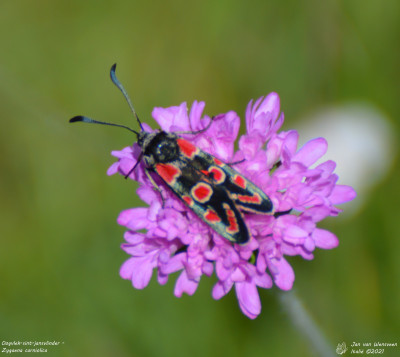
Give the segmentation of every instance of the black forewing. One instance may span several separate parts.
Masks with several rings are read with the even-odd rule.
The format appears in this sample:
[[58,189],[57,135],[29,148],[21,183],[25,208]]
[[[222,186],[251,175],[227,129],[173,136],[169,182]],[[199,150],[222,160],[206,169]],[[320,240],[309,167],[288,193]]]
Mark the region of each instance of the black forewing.
[[[236,243],[246,243],[249,239],[250,235],[242,214],[230,195],[226,188],[220,185],[215,185],[210,177],[203,173],[198,164],[192,160],[182,158],[171,163],[176,166],[181,170],[181,174],[173,185],[168,185],[177,195],[181,200],[183,196],[189,196],[194,200],[194,204],[190,208],[206,223],[219,234],[229,240]],[[191,190],[198,182],[204,182],[212,187],[212,194],[208,201],[204,203],[198,202],[191,194]],[[228,214],[229,209],[233,212],[233,217],[236,222],[238,230],[234,233],[231,233],[227,230],[231,223]],[[214,211],[221,220],[218,222],[212,222],[206,219],[206,214],[208,210]]]
[[[224,187],[224,190],[228,191],[231,198],[237,207],[244,211],[261,214],[266,214],[270,215],[274,213],[273,204],[269,197],[258,187],[239,173],[229,165],[221,162],[220,165],[217,165],[213,156],[201,150],[200,152],[190,164],[198,170],[207,170],[212,166],[217,166],[225,172],[226,176],[225,181],[215,186]],[[234,178],[238,175],[240,176],[245,180],[246,184],[245,188],[239,186],[234,182]],[[261,201],[258,203],[252,203],[250,199],[256,195],[260,196]],[[241,199],[242,196],[249,197],[248,201]],[[212,177],[210,177],[211,181]]]

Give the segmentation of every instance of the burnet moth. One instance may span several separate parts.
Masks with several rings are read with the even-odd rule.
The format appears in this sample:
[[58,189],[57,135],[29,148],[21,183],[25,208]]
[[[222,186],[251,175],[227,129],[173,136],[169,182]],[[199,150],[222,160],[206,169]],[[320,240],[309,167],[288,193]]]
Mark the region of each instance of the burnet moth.
[[247,243],[250,238],[249,230],[246,225],[242,211],[251,213],[273,215],[274,211],[273,205],[269,197],[259,188],[233,168],[233,164],[224,163],[219,159],[195,146],[189,141],[179,136],[183,134],[199,134],[207,131],[213,121],[205,128],[199,131],[174,133],[165,131],[145,132],[127,93],[115,74],[116,63],[110,69],[111,80],[123,94],[142,131],[138,132],[126,126],[122,125],[94,120],[84,116],[74,116],[69,122],[81,122],[99,124],[121,127],[135,133],[137,137],[137,143],[141,149],[141,153],[135,165],[126,177],[130,175],[142,159],[145,161],[147,175],[155,188],[159,190],[151,175],[158,175],[167,186],[181,200],[201,219],[220,235],[232,242],[242,244]]

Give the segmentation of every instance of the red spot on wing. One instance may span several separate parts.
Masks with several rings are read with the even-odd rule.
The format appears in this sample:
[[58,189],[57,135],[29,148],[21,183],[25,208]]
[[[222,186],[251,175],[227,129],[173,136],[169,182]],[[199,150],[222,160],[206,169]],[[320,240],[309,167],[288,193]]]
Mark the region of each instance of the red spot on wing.
[[213,192],[211,186],[203,182],[200,182],[193,187],[191,191],[193,198],[199,202],[203,203],[207,202],[210,198]]
[[170,164],[156,164],[155,168],[156,172],[160,175],[163,180],[170,185],[173,185],[178,177],[182,174],[179,168],[174,165]]
[[224,165],[223,162],[216,158],[214,158],[214,160],[215,164],[219,166],[223,166]]
[[221,219],[214,210],[208,209],[206,212],[204,217],[206,221],[213,223],[220,222],[221,220]]
[[219,184],[219,183],[223,183],[225,180],[226,176],[223,170],[215,166],[211,166],[209,170],[209,173],[212,174],[212,177],[215,182]]
[[225,209],[228,219],[229,225],[226,229],[227,232],[231,234],[233,234],[239,232],[239,228],[236,217],[234,211],[229,208],[229,205],[225,204],[223,206]]
[[189,158],[193,158],[193,156],[197,153],[198,149],[196,146],[189,142],[183,139],[179,138],[177,141],[179,147],[182,153]]
[[233,178],[233,182],[237,185],[242,188],[246,188],[246,181],[243,177],[239,175],[235,175]]
[[189,206],[192,206],[194,202],[192,198],[189,196],[183,195],[185,196],[182,196],[183,201]]
[[242,202],[247,203],[260,204],[261,202],[261,198],[259,194],[257,193],[255,193],[255,194],[251,196],[247,195],[237,195],[237,199]]

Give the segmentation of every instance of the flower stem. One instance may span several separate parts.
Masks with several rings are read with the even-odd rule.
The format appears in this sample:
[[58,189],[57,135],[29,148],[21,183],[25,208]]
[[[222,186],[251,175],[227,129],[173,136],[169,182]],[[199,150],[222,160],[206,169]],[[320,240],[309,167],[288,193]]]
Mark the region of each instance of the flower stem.
[[302,303],[293,291],[283,292],[283,291],[279,293],[279,300],[282,306],[290,318],[295,327],[299,330],[302,335],[307,338],[312,348],[318,356],[329,357],[334,357],[334,347],[329,344],[324,335],[304,307]]

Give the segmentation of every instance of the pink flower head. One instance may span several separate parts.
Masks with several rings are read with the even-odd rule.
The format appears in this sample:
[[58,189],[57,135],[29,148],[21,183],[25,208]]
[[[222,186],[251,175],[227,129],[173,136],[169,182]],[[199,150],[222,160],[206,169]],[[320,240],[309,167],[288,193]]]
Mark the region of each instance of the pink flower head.
[[[111,153],[119,159],[108,170],[109,175],[116,173],[127,175],[141,184],[136,193],[148,206],[125,210],[118,216],[118,223],[126,227],[125,241],[121,248],[131,256],[121,267],[120,274],[122,278],[131,280],[135,288],[142,289],[147,286],[155,268],[159,284],[165,284],[170,273],[181,272],[175,284],[174,294],[179,297],[184,293],[191,295],[195,292],[203,274],[210,276],[214,270],[218,280],[212,291],[213,299],[220,299],[234,287],[242,312],[251,319],[256,318],[261,313],[261,304],[257,288],[271,288],[273,284],[284,290],[291,290],[294,280],[294,271],[284,256],[300,255],[305,259],[313,259],[314,248],[331,249],[338,245],[338,239],[333,233],[316,227],[318,222],[329,216],[336,216],[341,210],[335,206],[354,199],[356,194],[352,187],[337,184],[338,177],[334,174],[335,162],[329,161],[314,165],[327,151],[327,141],[322,138],[313,139],[297,150],[298,134],[295,130],[278,132],[285,118],[280,113],[280,101],[277,93],[272,93],[249,104],[246,111],[246,134],[239,137],[239,150],[235,152],[234,144],[239,133],[240,119],[235,112],[217,115],[207,131],[194,135],[185,134],[185,138],[204,151],[227,163],[241,161],[234,168],[264,191],[272,200],[276,214],[270,216],[245,213],[245,221],[251,233],[251,240],[245,245],[234,244],[219,235],[207,225],[156,177],[153,177],[162,193],[157,192],[146,174],[144,161],[136,165],[141,156],[141,150],[137,144]],[[152,115],[164,131],[197,131],[206,127],[210,121],[209,116],[203,116],[204,102],[195,101],[189,113],[185,102],[178,107],[154,108]],[[145,124],[145,130],[152,131]]]

